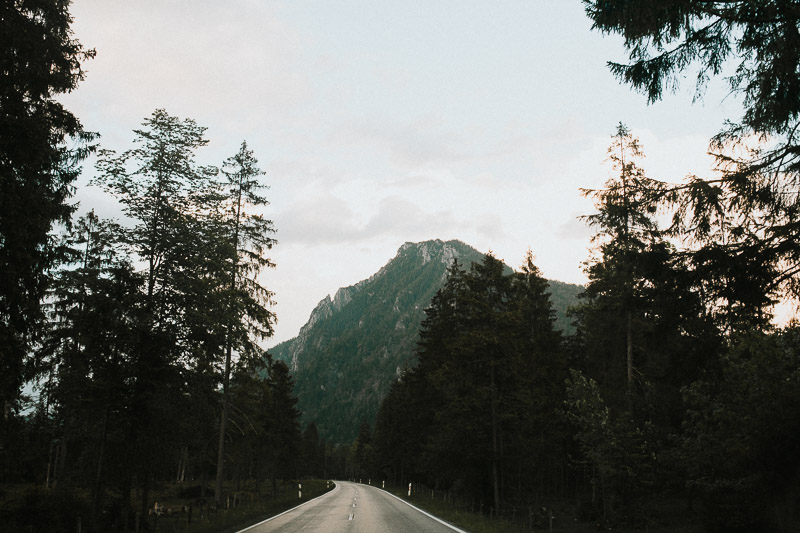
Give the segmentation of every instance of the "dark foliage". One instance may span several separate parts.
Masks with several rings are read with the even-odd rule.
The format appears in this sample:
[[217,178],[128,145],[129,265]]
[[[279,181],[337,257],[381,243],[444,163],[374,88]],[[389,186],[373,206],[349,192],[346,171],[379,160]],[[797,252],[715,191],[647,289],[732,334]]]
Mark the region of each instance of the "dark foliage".
[[566,368],[559,334],[553,329],[554,315],[548,298],[547,283],[539,274],[529,254],[521,273],[507,273],[502,263],[489,255],[480,263],[474,263],[468,272],[461,271],[457,263],[451,267],[444,287],[437,292],[423,322],[417,353],[418,363],[392,386],[376,420],[377,463],[387,477],[404,482],[413,479],[474,496],[496,509],[543,489],[553,493],[563,488],[562,425],[548,417],[557,409]]
[[93,148],[90,143],[97,136],[84,131],[78,119],[57,100],[58,95],[72,91],[85,76],[80,63],[94,56],[94,50],[86,51],[70,32],[69,0],[29,0],[4,2],[0,8],[0,174],[0,327],[0,397],[3,411],[0,423],[1,479],[5,478],[10,459],[5,452],[12,438],[10,419],[19,408],[20,387],[31,375],[26,366],[27,356],[36,338],[43,314],[40,306],[49,285],[48,271],[58,262],[59,257],[49,235],[55,224],[67,224],[75,207],[66,203],[73,192],[73,184],[80,171],[79,164]]
[[[465,264],[482,260],[482,254],[460,241],[435,241],[404,244],[396,256],[372,277],[353,286],[339,289],[333,299],[327,298],[320,302],[297,338],[282,343],[271,350],[276,357],[296,366],[297,388],[305,423],[315,423],[321,438],[333,444],[350,444],[356,438],[358,429],[352,420],[373,420],[392,382],[413,363],[412,357],[420,325],[435,293],[445,283],[447,267],[455,256]],[[574,331],[566,314],[567,307],[575,305],[581,286],[549,281],[549,291],[556,313],[555,328]]]

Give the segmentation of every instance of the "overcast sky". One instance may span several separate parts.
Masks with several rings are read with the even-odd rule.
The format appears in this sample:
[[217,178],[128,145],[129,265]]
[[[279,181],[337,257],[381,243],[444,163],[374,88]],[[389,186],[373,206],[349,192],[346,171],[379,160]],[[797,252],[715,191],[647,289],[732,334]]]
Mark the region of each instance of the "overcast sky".
[[[591,232],[575,217],[592,212],[591,202],[580,197],[579,188],[599,187],[610,176],[605,153],[618,121],[627,124],[639,137],[647,157],[643,165],[650,177],[677,181],[690,172],[706,176],[712,171],[706,145],[726,117],[739,118],[740,106],[721,82],[712,83],[703,102],[692,103],[693,83],[689,78],[677,93],[654,105],[611,77],[605,61],[626,59],[621,39],[593,32],[579,0],[475,1],[425,1],[109,0],[73,0],[74,34],[87,48],[96,48],[98,57],[86,64],[87,79],[64,100],[88,130],[102,133],[101,146],[121,151],[131,147],[132,131],[158,107],[207,127],[210,144],[197,154],[200,163],[220,165],[245,139],[265,170],[271,204],[267,213],[274,222],[279,243],[271,255],[278,267],[264,274],[263,283],[276,293],[278,323],[273,344],[294,337],[320,299],[375,272],[393,257],[404,242],[456,238],[484,252],[490,250],[513,267],[519,266],[528,247],[547,278],[583,284],[582,262],[588,257]],[[85,185],[95,172],[91,161],[85,165],[77,196],[82,212],[92,208],[105,217],[119,216],[116,206],[98,190]]]

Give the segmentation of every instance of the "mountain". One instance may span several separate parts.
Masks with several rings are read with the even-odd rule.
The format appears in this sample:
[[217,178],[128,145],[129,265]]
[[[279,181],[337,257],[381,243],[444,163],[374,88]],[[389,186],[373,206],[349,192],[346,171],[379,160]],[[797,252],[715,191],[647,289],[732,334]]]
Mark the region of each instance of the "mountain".
[[[273,356],[288,363],[295,377],[295,390],[305,422],[315,421],[321,437],[332,443],[345,443],[354,440],[361,420],[372,423],[382,400],[390,385],[404,369],[412,365],[420,325],[425,316],[424,310],[446,279],[447,268],[457,259],[464,269],[482,260],[484,254],[459,241],[433,241],[403,244],[394,258],[370,278],[348,287],[340,288],[333,297],[327,296],[318,304],[296,338],[283,342],[270,350]],[[567,307],[574,304],[581,287],[560,282],[550,282],[551,298],[558,317],[556,326],[569,333],[571,328],[565,314]]]

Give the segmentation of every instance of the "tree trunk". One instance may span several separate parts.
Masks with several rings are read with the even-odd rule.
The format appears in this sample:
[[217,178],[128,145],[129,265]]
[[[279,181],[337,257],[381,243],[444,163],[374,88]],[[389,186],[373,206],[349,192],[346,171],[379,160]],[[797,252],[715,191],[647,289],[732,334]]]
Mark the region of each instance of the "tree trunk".
[[271,476],[272,490],[273,498],[276,498],[278,494],[277,487],[276,469],[276,465],[273,461]]
[[[230,372],[232,351],[231,326],[232,316],[228,316],[229,320],[226,335],[226,346],[225,363],[223,381],[223,410],[220,425],[220,435],[218,452],[217,477],[215,491],[215,502],[218,508],[222,500],[222,485],[224,477],[224,455],[225,435],[228,413]],[[241,212],[242,190],[240,177],[239,187],[237,195],[237,206],[233,238],[234,259],[231,272],[231,285],[230,283],[231,295],[236,290],[236,281],[238,270],[238,254],[239,228]],[[230,308],[228,312],[233,312]]]
[[150,465],[148,465],[146,470],[144,474],[144,478],[142,481],[142,496],[141,500],[140,513],[142,517],[146,517],[148,512],[149,504],[149,493],[153,476]]
[[63,488],[66,482],[65,476],[67,448],[70,430],[69,417],[66,422],[63,437],[56,454],[53,487],[56,488]]
[[93,493],[91,515],[91,523],[96,531],[100,529],[98,523],[102,489],[102,472],[108,424],[111,406],[107,405],[104,415],[104,417],[98,454],[95,477],[93,488]]
[[56,447],[56,442],[54,438],[51,441],[50,451],[48,457],[47,471],[45,487],[46,490],[50,488],[50,484],[51,474],[53,467],[53,460],[54,454]]
[[223,384],[223,407],[221,415],[216,476],[215,495],[215,503],[219,509],[222,501],[222,487],[224,476],[224,449],[228,410],[228,397],[227,393],[228,385],[227,380],[230,364],[230,352],[226,355],[225,374],[225,380]]
[[205,501],[207,487],[208,477],[207,467],[209,466],[207,460],[205,460],[203,465],[201,469],[201,491],[200,498]]
[[179,484],[183,483],[185,479],[185,475],[187,467],[188,459],[188,445],[183,445],[180,450],[178,470],[176,477],[176,482]]
[[495,366],[491,365],[490,377],[491,383],[491,413],[492,435],[492,468],[493,490],[495,512],[499,512],[500,504],[499,478],[498,467],[498,456],[499,452],[498,445],[498,434],[496,409],[495,388]]
[[121,501],[120,518],[123,531],[129,531],[129,520],[131,513],[131,501],[132,479],[131,473],[126,469],[122,482],[120,491]]
[[632,413],[633,403],[632,393],[633,395],[633,351],[632,328],[632,314],[629,309],[626,314],[626,348],[627,370],[627,385],[628,407],[629,413]]

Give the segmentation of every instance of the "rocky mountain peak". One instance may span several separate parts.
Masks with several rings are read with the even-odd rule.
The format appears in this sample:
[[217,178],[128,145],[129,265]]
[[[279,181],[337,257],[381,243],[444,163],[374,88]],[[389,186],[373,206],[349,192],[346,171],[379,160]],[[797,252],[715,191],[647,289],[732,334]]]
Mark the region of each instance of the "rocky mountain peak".
[[[432,298],[445,281],[448,268],[456,257],[464,268],[482,260],[483,254],[460,241],[431,240],[417,243],[407,242],[400,247],[395,257],[369,278],[350,286],[341,288],[321,300],[296,338],[282,343],[270,350],[275,358],[286,361],[294,373],[300,409],[306,422],[315,421],[322,437],[339,443],[352,442],[353,420],[373,420],[382,399],[391,383],[403,369],[413,365],[415,349],[420,325]],[[571,304],[575,300],[570,296],[564,300]]]
[[431,261],[437,261],[448,266],[452,263],[453,259],[461,256],[473,249],[459,240],[444,241],[438,239],[414,243],[412,242],[407,242],[401,246],[398,252],[398,256],[409,253],[414,253],[421,258],[423,265]]

